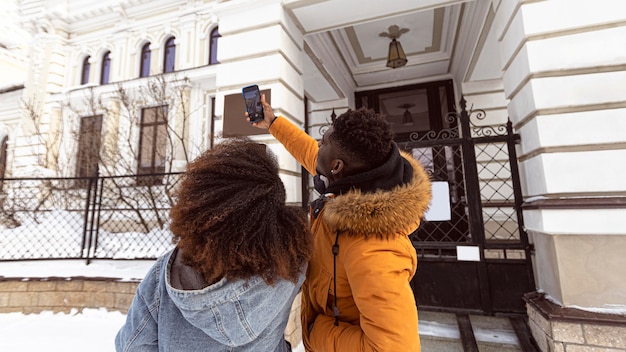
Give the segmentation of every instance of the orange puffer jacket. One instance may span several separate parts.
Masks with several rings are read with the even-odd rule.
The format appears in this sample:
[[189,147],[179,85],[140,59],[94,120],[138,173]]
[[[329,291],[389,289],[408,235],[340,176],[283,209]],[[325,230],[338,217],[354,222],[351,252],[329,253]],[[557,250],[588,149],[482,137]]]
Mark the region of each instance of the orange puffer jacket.
[[[307,351],[394,351],[420,351],[417,308],[410,282],[416,272],[417,262],[416,252],[408,237],[418,226],[431,200],[431,187],[429,178],[422,166],[407,153],[401,152],[414,169],[412,182],[389,190],[365,194],[358,191],[353,191],[331,198],[317,217],[310,216],[315,249],[302,290],[302,327],[304,344]],[[309,172],[314,176],[318,149],[317,141],[281,116],[271,124],[270,131]],[[335,327],[332,307],[335,294],[339,315],[339,324]],[[339,247],[335,272],[332,248],[337,239]],[[342,232],[337,236],[337,229],[348,229],[349,233]],[[381,235],[366,238],[364,233]]]

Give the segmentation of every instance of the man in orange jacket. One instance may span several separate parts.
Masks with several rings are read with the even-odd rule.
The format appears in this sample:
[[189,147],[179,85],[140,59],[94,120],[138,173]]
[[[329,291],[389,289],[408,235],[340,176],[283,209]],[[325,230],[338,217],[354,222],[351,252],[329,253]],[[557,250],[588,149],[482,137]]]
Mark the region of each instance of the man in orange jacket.
[[307,351],[420,351],[417,309],[410,282],[417,268],[416,252],[408,236],[417,229],[431,200],[431,186],[429,177],[421,165],[407,153],[401,151],[393,141],[393,133],[389,123],[375,111],[363,109],[350,110],[336,118],[319,143],[283,117],[276,117],[263,95],[264,119],[252,124],[257,127],[267,129],[314,177],[314,184],[321,197],[311,203],[311,226],[314,237],[314,250],[302,289],[302,325],[304,345]]

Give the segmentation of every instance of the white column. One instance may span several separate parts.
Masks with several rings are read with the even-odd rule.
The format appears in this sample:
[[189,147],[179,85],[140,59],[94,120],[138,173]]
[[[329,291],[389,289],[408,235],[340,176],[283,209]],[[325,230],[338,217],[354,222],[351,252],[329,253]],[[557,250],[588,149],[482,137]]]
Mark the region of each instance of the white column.
[[496,17],[499,33],[504,74],[503,81],[506,98],[510,99],[509,115],[521,135],[522,144],[519,157],[525,195],[528,208],[525,212],[525,225],[535,246],[535,265],[537,286],[562,305],[593,308],[626,307],[626,258],[623,253],[626,246],[626,135],[626,25],[626,3],[619,0],[579,1],[563,0],[541,1],[507,1],[500,1]]
[[[256,1],[253,6],[228,7],[215,12],[219,20],[220,39],[218,52],[219,70],[216,75],[217,94],[216,99],[216,115],[223,113],[223,96],[233,94],[241,94],[241,88],[251,84],[257,84],[261,90],[271,89],[271,103],[276,114],[284,116],[299,126],[303,126],[304,116],[303,58],[303,37],[300,31],[285,12],[280,1]],[[253,137],[266,144],[278,155],[281,171],[281,177],[285,184],[288,202],[299,202],[301,194],[300,187],[300,166],[270,134]]]

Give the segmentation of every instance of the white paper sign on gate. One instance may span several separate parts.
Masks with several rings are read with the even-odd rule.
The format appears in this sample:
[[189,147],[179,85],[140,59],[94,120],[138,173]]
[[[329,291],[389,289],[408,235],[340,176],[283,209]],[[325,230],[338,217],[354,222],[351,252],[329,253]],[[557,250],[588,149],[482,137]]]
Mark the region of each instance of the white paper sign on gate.
[[432,200],[429,209],[425,215],[425,219],[429,221],[449,221],[451,218],[450,195],[448,182],[436,181],[432,183]]

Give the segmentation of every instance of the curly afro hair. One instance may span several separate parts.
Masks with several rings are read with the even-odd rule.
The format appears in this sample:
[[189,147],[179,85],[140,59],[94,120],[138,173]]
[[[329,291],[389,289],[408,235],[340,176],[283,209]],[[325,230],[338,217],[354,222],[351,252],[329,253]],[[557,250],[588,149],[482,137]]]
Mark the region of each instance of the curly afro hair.
[[224,277],[228,279],[245,279],[258,275],[270,284],[279,278],[296,282],[312,251],[312,240],[306,214],[303,209],[286,205],[285,188],[278,174],[278,167],[275,157],[266,150],[265,146],[246,139],[232,139],[224,142],[205,152],[188,165],[177,194],[178,199],[171,211],[172,222],[170,227],[178,246],[182,251],[182,261],[200,272],[206,282],[212,283]]
[[381,165],[388,157],[392,149],[393,133],[390,124],[381,115],[370,109],[361,108],[356,110],[349,110],[342,114],[332,123],[333,131],[330,137],[334,142],[338,144],[344,153],[350,158],[366,166],[367,169],[371,169]]

